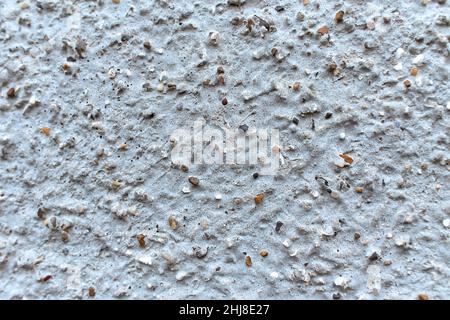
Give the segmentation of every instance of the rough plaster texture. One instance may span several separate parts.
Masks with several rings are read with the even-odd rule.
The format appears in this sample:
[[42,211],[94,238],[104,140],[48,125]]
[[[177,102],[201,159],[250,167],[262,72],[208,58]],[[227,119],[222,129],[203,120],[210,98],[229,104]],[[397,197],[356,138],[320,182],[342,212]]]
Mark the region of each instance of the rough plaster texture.
[[[218,1],[130,0],[114,1],[0,0],[0,299],[201,299],[383,299],[450,298],[449,203],[449,1],[297,1]],[[171,162],[171,134],[176,128],[189,126],[200,117],[216,128],[236,128],[242,126],[280,129],[282,166],[276,175],[253,177],[259,165],[189,165],[188,172]],[[190,175],[199,178],[199,187],[188,183]],[[256,205],[254,196],[263,193],[265,199]],[[346,162],[338,154],[345,154],[352,158]],[[342,9],[343,19],[335,16]]]

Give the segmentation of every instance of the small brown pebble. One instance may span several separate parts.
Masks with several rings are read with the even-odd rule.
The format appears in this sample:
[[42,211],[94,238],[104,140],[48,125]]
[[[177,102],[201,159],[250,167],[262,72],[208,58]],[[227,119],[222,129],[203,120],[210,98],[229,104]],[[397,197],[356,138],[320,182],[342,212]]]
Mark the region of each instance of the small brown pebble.
[[111,184],[111,186],[113,190],[117,190],[121,187],[121,183],[119,181],[115,180],[113,180]]
[[356,187],[355,190],[355,192],[360,193],[364,192],[363,191],[363,188],[361,187]]
[[10,98],[14,98],[16,93],[16,92],[15,88],[11,88],[9,89],[8,89],[7,93],[7,97]]
[[38,218],[40,219],[44,219],[45,215],[45,210],[41,208],[38,208],[37,215]]
[[145,41],[143,44],[144,48],[148,50],[151,50],[152,47],[150,42],[149,41]]
[[263,193],[259,193],[261,194],[256,195],[254,199],[256,204],[260,204],[264,199],[264,197],[265,197]]
[[329,64],[327,68],[328,72],[333,73],[337,70],[337,67],[336,63],[333,62]]
[[47,275],[42,277],[39,279],[39,282],[46,282],[52,279],[54,277],[51,275]]
[[70,65],[66,63],[64,63],[62,67],[62,69],[66,72],[70,70]]
[[323,35],[328,34],[329,30],[330,29],[326,26],[323,26],[321,27],[317,30],[318,34]]
[[272,56],[276,57],[275,56],[277,55],[278,51],[279,50],[275,47],[271,49],[271,52]]
[[224,85],[225,83],[225,79],[223,74],[219,74],[218,76],[217,74],[217,80],[220,85]]
[[385,260],[383,263],[384,266],[390,266],[392,263],[392,261],[390,260]]
[[49,136],[50,132],[50,129],[48,127],[44,127],[40,129],[40,132],[45,135],[48,136]]
[[335,16],[335,20],[338,24],[339,23],[343,22],[344,12],[343,10],[339,10],[336,14]]
[[67,233],[68,233],[73,226],[71,223],[67,224],[62,223],[64,224],[61,225],[61,229]]
[[91,287],[89,287],[88,290],[88,295],[91,297],[95,297],[96,293],[95,288]]
[[61,240],[65,243],[67,243],[69,240],[69,235],[66,231],[62,231],[61,234]]
[[411,81],[407,79],[405,81],[404,79],[404,83],[403,81],[405,87],[408,88],[412,87],[411,86]]
[[357,240],[361,238],[361,234],[359,232],[355,232],[354,237],[355,240]]
[[308,0],[303,0],[303,4],[306,5],[308,5],[310,1]]
[[377,252],[373,252],[369,257],[368,259],[371,261],[375,261],[379,259],[380,257],[378,253]]
[[140,247],[143,247],[141,248],[145,247],[146,243],[145,242],[145,235],[143,234],[139,234],[138,236],[137,234],[137,239]]
[[421,164],[420,168],[422,168],[420,169],[424,171],[428,169],[428,165],[426,163],[422,163],[424,164]]
[[189,168],[185,165],[183,163],[180,167],[180,169],[184,172],[188,172]]
[[252,260],[250,256],[246,256],[245,261],[245,263],[247,267],[251,267],[252,265]]
[[173,216],[170,216],[168,220],[169,226],[170,226],[172,230],[176,230],[178,226],[178,224],[176,220]]
[[101,149],[97,150],[96,155],[97,158],[100,158],[104,156],[105,155],[104,150],[103,148],[99,148]]
[[417,76],[418,72],[418,69],[415,67],[413,67],[410,72],[411,75],[413,76]]
[[222,103],[224,106],[228,104],[228,101],[226,97],[222,99]]
[[420,294],[419,294],[417,298],[419,299],[417,300],[429,300],[429,296],[427,294],[423,293],[422,293]]
[[199,179],[196,177],[191,176],[191,177],[188,178],[188,180],[194,187],[195,185],[195,187],[199,185]]
[[123,151],[127,149],[127,144],[125,143],[123,143],[119,145],[119,150]]
[[349,164],[352,164],[353,160],[349,155],[345,154],[339,154],[339,156],[343,159],[344,159],[345,162]]
[[292,89],[295,91],[299,91],[301,87],[301,86],[300,82],[296,82],[292,85]]
[[220,67],[217,67],[217,74],[224,74],[225,72],[223,67],[222,66],[218,66]]
[[261,249],[260,254],[262,257],[267,257],[268,255],[268,251],[266,250],[262,250]]
[[120,0],[112,0],[112,3],[116,4],[120,4]]

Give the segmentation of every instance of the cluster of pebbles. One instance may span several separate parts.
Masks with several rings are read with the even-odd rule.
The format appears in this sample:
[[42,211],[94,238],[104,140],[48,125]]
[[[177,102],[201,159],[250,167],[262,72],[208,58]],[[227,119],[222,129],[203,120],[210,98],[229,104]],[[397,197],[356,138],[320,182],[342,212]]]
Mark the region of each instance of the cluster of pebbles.
[[[265,1],[251,0],[178,1],[96,0],[88,1],[62,0],[1,0],[0,11],[0,299],[91,299],[95,298],[150,299],[202,298],[207,299],[448,299],[450,295],[449,237],[450,219],[449,89],[450,15],[449,1],[325,0]],[[217,128],[236,128],[245,133],[251,128],[272,128],[280,131],[281,168],[273,175],[261,175],[258,165],[181,165],[171,162],[172,131],[191,126],[198,118]]]

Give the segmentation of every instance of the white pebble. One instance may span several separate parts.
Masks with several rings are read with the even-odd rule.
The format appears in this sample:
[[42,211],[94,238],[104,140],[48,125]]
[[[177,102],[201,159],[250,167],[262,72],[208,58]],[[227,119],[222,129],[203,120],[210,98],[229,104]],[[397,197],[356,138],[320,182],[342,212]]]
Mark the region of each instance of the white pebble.
[[332,227],[331,226],[327,226],[326,228],[321,230],[321,235],[326,236],[332,236],[334,235],[334,231]]
[[184,271],[181,271],[176,274],[176,279],[177,281],[181,281],[187,278],[189,274],[188,273]]
[[108,77],[111,79],[115,79],[116,77],[116,73],[115,69],[111,68],[108,70]]
[[275,279],[279,278],[279,273],[277,272],[271,272],[270,275],[271,278]]
[[157,91],[159,92],[163,92],[164,90],[164,85],[161,83],[159,83],[156,88]]
[[343,289],[349,288],[348,287],[350,280],[342,276],[338,276],[334,281],[335,286],[341,287]]
[[400,48],[399,47],[396,51],[396,58],[400,58],[404,53],[405,52],[404,49]]
[[216,31],[211,31],[209,34],[209,43],[212,45],[218,45],[219,39],[219,33]]
[[235,244],[234,240],[231,238],[229,238],[225,240],[226,246],[228,248],[232,248]]
[[291,245],[291,241],[288,239],[287,239],[283,242],[283,246],[287,248],[289,248]]
[[395,241],[395,245],[399,247],[407,247],[410,241],[410,240],[409,236],[405,235],[400,235]]
[[412,61],[413,63],[417,65],[421,65],[422,64],[424,60],[424,55],[422,54],[420,54],[416,56]]
[[29,8],[29,4],[25,2],[23,2],[19,3],[19,5],[20,9],[25,10]]
[[315,278],[314,281],[316,284],[320,285],[324,285],[325,283],[325,282],[324,278],[320,277],[319,278]]
[[399,63],[393,67],[394,69],[395,70],[400,71],[404,68],[403,67],[402,63]]
[[168,78],[167,73],[166,71],[162,71],[159,76],[159,81],[162,82],[167,80]]
[[147,265],[151,266],[152,264],[152,258],[149,256],[142,256],[138,258],[138,261],[146,265]]
[[414,214],[407,214],[404,220],[404,223],[409,224],[411,224],[414,220]]
[[32,106],[37,106],[35,105],[39,104],[39,102],[35,96],[32,96],[29,100],[29,105]]
[[222,200],[222,195],[220,194],[216,194],[215,197],[216,200]]
[[332,191],[330,195],[333,199],[338,199],[340,198],[340,194],[338,192],[334,191]]
[[189,188],[188,187],[184,187],[182,190],[183,193],[185,194],[189,194],[191,192]]
[[345,134],[344,132],[341,132],[339,136],[339,137],[341,140],[345,140],[346,135]]
[[443,223],[444,227],[448,228],[450,225],[450,219],[444,219],[442,223]]
[[252,52],[252,57],[256,60],[260,60],[265,54],[265,52],[261,50],[256,50]]
[[406,106],[408,107],[405,107],[403,112],[404,112],[405,115],[409,115],[410,113],[410,107]]

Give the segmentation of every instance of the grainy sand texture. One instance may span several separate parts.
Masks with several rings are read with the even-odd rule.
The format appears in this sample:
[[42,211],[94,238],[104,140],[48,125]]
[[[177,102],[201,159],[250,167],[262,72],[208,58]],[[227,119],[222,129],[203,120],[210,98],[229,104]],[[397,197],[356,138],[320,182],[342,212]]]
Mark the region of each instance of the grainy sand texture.
[[[210,0],[206,1],[170,0],[0,0],[0,299],[450,299],[450,207],[449,98],[450,8],[448,0],[361,1],[295,0]],[[171,135],[179,128],[190,128],[200,119],[208,126],[219,130],[235,129],[243,137],[254,128],[279,132],[279,143],[270,147],[278,153],[279,168],[270,174],[261,174],[261,157],[257,163],[203,163],[174,161],[172,151],[180,142]],[[199,144],[220,149],[220,140],[205,140]]]

